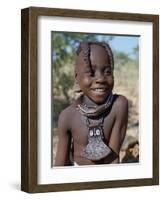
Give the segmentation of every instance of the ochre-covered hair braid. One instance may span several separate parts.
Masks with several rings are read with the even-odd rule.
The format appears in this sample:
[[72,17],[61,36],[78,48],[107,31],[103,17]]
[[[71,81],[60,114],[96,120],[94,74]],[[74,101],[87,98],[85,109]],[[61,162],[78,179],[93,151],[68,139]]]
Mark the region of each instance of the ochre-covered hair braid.
[[90,46],[94,44],[94,45],[98,45],[103,47],[106,51],[109,57],[110,64],[111,66],[111,70],[115,69],[114,68],[114,63],[113,54],[111,49],[109,45],[110,44],[108,44],[104,42],[92,42],[85,41],[81,42],[76,52],[77,56],[78,55],[81,53],[82,53],[84,60],[89,67],[91,63],[90,62]]

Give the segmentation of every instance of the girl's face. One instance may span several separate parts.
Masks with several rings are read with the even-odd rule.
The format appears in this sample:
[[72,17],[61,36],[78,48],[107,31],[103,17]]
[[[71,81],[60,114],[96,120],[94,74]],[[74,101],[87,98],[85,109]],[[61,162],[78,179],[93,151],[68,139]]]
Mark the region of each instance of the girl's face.
[[93,44],[90,47],[90,60],[91,66],[88,66],[84,60],[82,53],[81,52],[77,58],[77,65],[75,75],[76,80],[79,85],[82,92],[94,102],[97,104],[101,104],[104,103],[108,96],[111,92],[113,88],[114,82],[113,74],[111,69],[109,57],[105,49],[99,45]]

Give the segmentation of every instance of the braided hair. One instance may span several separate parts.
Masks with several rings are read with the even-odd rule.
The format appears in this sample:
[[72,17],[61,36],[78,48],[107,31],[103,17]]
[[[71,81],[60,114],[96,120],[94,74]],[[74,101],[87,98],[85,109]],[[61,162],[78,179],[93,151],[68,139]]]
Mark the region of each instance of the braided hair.
[[76,52],[77,56],[81,53],[82,53],[83,58],[85,62],[88,66],[91,66],[90,55],[90,46],[94,44],[95,45],[97,45],[103,47],[106,51],[108,55],[111,67],[112,72],[114,69],[114,63],[113,54],[111,49],[109,45],[110,44],[108,44],[104,42],[92,42],[84,41],[82,42],[81,42]]

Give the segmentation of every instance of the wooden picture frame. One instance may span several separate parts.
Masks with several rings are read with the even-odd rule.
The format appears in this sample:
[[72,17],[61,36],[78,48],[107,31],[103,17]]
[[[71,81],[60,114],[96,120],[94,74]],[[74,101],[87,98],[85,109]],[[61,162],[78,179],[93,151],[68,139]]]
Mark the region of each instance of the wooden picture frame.
[[[21,10],[21,50],[22,48],[21,57],[21,118],[22,116],[21,125],[21,189],[26,192],[32,193],[41,192],[68,191],[69,190],[98,189],[118,187],[143,186],[152,185],[159,185],[159,15],[129,13],[107,12],[96,11],[63,9],[53,8],[30,7]],[[81,182],[73,182],[41,184],[38,183],[38,139],[39,135],[38,130],[38,118],[39,112],[37,104],[38,100],[38,58],[37,60],[38,52],[38,40],[37,36],[38,32],[38,18],[41,16],[47,16],[71,18],[80,18],[85,19],[121,21],[140,22],[148,22],[152,24],[152,34],[153,56],[152,54],[153,61],[152,65],[153,75],[153,80],[152,84],[153,88],[153,97],[152,101],[153,107],[152,115],[153,127],[151,131],[153,135],[152,148],[152,152],[153,156],[152,161],[152,177],[146,178],[141,178],[114,180],[87,181]]]

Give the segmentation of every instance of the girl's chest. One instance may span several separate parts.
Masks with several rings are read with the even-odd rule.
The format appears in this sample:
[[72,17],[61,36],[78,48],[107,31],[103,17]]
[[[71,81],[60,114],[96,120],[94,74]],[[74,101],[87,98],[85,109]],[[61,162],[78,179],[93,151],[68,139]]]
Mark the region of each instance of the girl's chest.
[[104,139],[107,144],[109,141],[113,126],[114,126],[114,117],[113,113],[109,113],[106,117],[102,117],[98,119],[91,119],[86,117],[79,113],[76,113],[73,117],[73,119],[71,125],[71,131],[72,137],[75,143],[77,143],[81,145],[86,145],[88,142],[88,137],[95,135],[97,136],[100,134],[102,134]]

